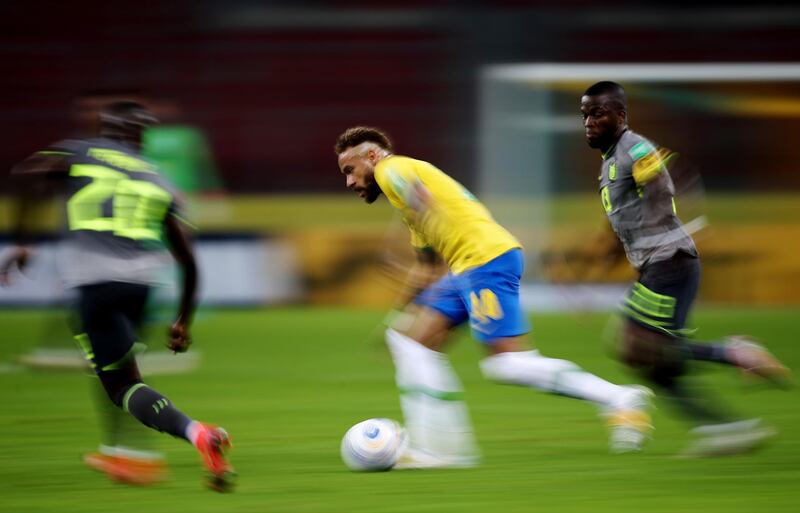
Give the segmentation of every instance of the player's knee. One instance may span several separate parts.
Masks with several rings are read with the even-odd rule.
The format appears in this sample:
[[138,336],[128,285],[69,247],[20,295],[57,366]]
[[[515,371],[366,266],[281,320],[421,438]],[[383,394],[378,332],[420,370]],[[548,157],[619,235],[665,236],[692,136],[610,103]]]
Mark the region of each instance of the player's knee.
[[99,374],[101,382],[110,400],[118,407],[122,408],[126,393],[134,386],[142,382],[141,379],[135,378],[131,379],[114,372],[103,372]]
[[628,322],[623,331],[618,355],[621,361],[631,368],[638,368],[650,366],[655,360],[644,339],[643,334],[638,326],[632,323]]
[[387,328],[384,333],[386,343],[391,353],[395,356],[410,351],[413,347],[414,341],[400,332],[392,328]]
[[669,364],[663,363],[652,366],[645,371],[645,377],[655,384],[669,389],[679,378],[685,374],[685,364],[681,363],[671,363]]
[[411,353],[429,350],[430,351],[440,352],[441,347],[443,344],[443,339],[439,338],[433,340],[425,338],[421,340],[389,327],[385,332],[385,339],[388,346],[393,355],[404,353]]
[[447,317],[436,310],[427,307],[423,307],[412,311],[413,319],[406,323],[405,329],[397,330],[411,339],[429,349],[436,351],[441,351],[448,337],[453,322]]
[[659,333],[645,328],[629,321],[624,331],[619,356],[624,363],[632,368],[643,369],[666,366],[680,366],[685,358],[679,341],[664,333]]
[[679,341],[671,337],[654,333],[650,333],[630,339],[626,346],[628,351],[624,356],[624,361],[648,380],[655,384],[669,388],[675,380],[685,374],[687,363],[683,349]]
[[396,367],[401,370],[411,365],[420,365],[426,361],[429,357],[429,353],[434,353],[421,344],[407,336],[389,327],[385,333],[385,339]]

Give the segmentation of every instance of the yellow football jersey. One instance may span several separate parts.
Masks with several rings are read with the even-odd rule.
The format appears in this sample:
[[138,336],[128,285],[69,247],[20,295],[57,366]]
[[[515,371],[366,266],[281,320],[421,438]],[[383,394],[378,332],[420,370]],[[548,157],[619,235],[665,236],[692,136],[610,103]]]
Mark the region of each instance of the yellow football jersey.
[[401,212],[404,221],[411,231],[411,244],[417,248],[429,247],[443,257],[452,272],[457,274],[469,269],[482,265],[512,249],[521,247],[520,243],[504,228],[497,223],[486,208],[464,187],[430,163],[402,156],[390,156],[380,161],[375,168],[375,178],[382,191],[393,206]]

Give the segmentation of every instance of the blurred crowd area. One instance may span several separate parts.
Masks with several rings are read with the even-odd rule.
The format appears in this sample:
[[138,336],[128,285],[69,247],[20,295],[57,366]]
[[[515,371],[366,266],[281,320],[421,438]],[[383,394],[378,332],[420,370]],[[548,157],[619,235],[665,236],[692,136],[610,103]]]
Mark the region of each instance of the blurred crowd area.
[[[145,143],[145,150],[189,196],[200,236],[218,251],[206,258],[221,289],[218,302],[253,303],[302,299],[317,303],[388,304],[410,255],[406,236],[385,204],[367,207],[347,194],[331,148],[339,132],[352,125],[381,126],[393,136],[398,152],[431,161],[480,195],[512,190],[515,202],[495,199],[489,207],[523,204],[516,214],[497,213],[529,246],[529,281],[554,283],[623,282],[633,277],[624,260],[610,270],[602,263],[604,219],[596,201],[597,156],[583,142],[578,106],[584,82],[575,80],[547,86],[529,84],[513,109],[529,125],[544,102],[551,127],[514,142],[517,148],[547,147],[546,164],[536,153],[520,154],[516,175],[495,168],[486,161],[487,69],[500,64],[549,63],[623,64],[794,63],[800,46],[800,9],[788,2],[593,2],[588,0],[471,2],[280,2],[199,0],[143,4],[97,2],[7,2],[0,6],[0,68],[6,78],[0,86],[0,169],[5,175],[14,163],[53,141],[92,132],[95,109],[111,98],[132,98],[147,104],[164,123]],[[794,149],[800,114],[800,78],[764,81],[630,83],[632,127],[682,155],[674,172],[691,177],[690,219],[710,218],[711,228],[696,235],[706,262],[706,300],[771,304],[800,304],[800,269],[793,256],[798,253],[800,180]],[[251,276],[220,276],[218,264],[238,257]],[[546,166],[547,186],[542,188],[528,178]],[[9,193],[7,180],[0,180],[0,193]]]
[[[342,186],[331,159],[333,139],[346,126],[367,123],[383,127],[393,135],[401,152],[431,160],[469,186],[477,175],[476,150],[479,119],[479,71],[487,64],[530,62],[783,62],[796,60],[800,39],[800,10],[790,2],[595,2],[584,0],[551,1],[435,2],[354,1],[348,2],[209,0],[154,3],[109,3],[89,0],[78,2],[4,2],[0,9],[3,30],[0,61],[5,78],[0,96],[0,169],[5,170],[33,150],[74,130],[70,110],[75,98],[89,91],[132,90],[162,107],[162,117],[199,127],[208,135],[226,189],[232,192],[340,192]],[[767,180],[736,180],[730,186],[771,187]],[[687,133],[705,134],[709,131],[692,118],[683,128]],[[706,169],[707,174],[725,173],[724,169]],[[796,172],[788,184],[799,186]]]

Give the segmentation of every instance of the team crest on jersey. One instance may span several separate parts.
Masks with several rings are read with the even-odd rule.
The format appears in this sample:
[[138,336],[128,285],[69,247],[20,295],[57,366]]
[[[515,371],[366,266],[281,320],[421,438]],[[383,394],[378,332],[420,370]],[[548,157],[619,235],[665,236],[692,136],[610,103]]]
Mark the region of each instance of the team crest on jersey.
[[655,149],[653,145],[648,141],[643,140],[632,147],[628,152],[629,155],[634,162],[649,154]]
[[609,170],[608,174],[609,180],[613,181],[616,180],[617,176],[617,166],[616,162],[609,164]]

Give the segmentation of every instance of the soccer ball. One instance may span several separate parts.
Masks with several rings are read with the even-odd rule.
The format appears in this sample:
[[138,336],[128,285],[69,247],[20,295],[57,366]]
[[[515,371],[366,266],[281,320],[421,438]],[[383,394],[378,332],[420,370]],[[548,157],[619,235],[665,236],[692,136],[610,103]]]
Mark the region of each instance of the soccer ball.
[[346,466],[352,471],[382,471],[391,469],[397,461],[400,454],[407,447],[408,439],[405,429],[396,421],[384,418],[375,418],[360,422],[349,429],[344,436],[341,443],[341,457]]

